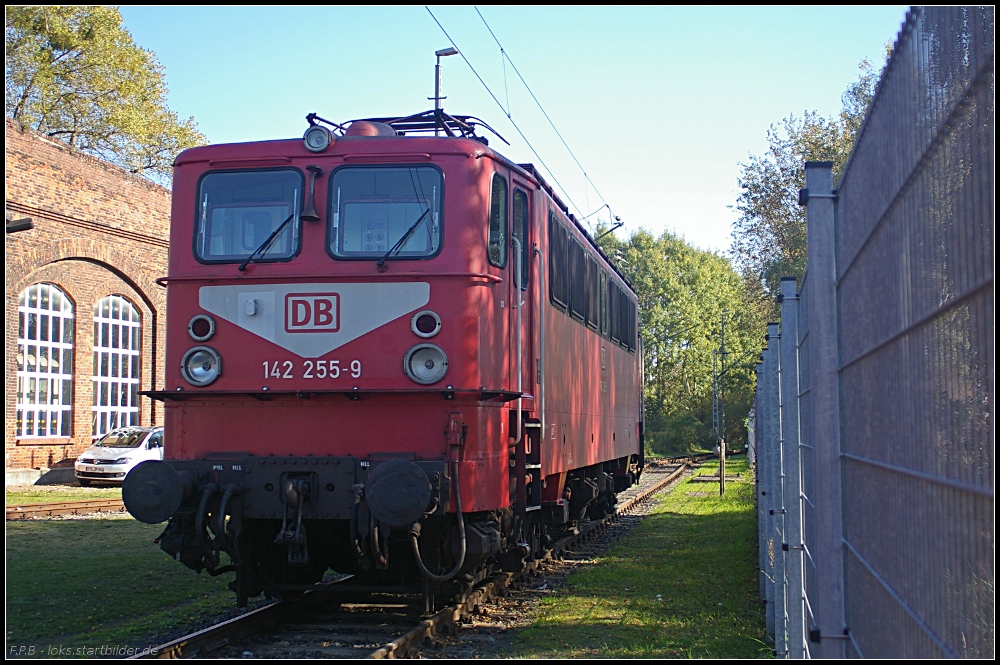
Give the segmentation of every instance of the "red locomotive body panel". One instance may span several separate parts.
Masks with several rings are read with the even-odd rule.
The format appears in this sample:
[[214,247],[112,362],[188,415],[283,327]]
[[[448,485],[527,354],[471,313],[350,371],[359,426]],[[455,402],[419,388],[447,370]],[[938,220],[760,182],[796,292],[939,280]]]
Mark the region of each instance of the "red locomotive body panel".
[[[547,521],[559,525],[588,505],[630,483],[641,468],[641,370],[632,291],[531,167],[518,167],[473,138],[353,135],[351,130],[317,153],[298,140],[208,146],[185,151],[176,159],[168,283],[167,369],[160,398],[165,401],[165,459],[181,476],[160,469],[151,483],[184,485],[166,535],[176,529],[171,551],[193,568],[215,570],[220,548],[230,553],[242,582],[241,601],[259,587],[246,559],[274,557],[261,543],[201,524],[217,513],[224,519],[240,504],[246,525],[298,511],[300,521],[351,518],[350,540],[359,552],[370,546],[377,570],[385,564],[389,527],[460,513],[505,524],[507,513],[541,526],[529,513],[544,507]],[[399,518],[376,501],[376,468],[391,458],[413,462],[385,484],[431,483],[432,501]],[[287,543],[290,572],[311,564],[304,537],[283,524],[277,541]],[[485,561],[529,537],[497,525],[502,543],[477,556]],[[265,471],[276,462],[288,468],[271,482],[247,469],[259,462]],[[318,463],[353,469],[341,478],[313,470]],[[355,524],[370,506],[372,530]],[[193,532],[215,548],[187,545]],[[321,487],[339,497],[325,505]]]

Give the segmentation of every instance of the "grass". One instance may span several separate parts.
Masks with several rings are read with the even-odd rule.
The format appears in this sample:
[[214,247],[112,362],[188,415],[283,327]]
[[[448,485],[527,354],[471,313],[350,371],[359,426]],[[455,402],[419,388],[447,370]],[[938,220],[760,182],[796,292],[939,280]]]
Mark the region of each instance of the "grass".
[[89,487],[85,488],[71,485],[46,485],[34,486],[28,485],[6,489],[6,506],[23,504],[106,499],[121,499],[121,485],[113,486],[109,485]]
[[19,646],[35,646],[34,655],[45,656],[50,647],[64,647],[73,656],[76,650],[111,645],[146,647],[169,633],[196,625],[234,607],[235,595],[225,587],[231,575],[213,578],[205,573],[197,574],[166,555],[152,542],[164,525],[147,525],[125,517],[108,519],[8,522],[6,527],[7,565],[6,589],[7,653],[15,656]]
[[[718,497],[716,484],[683,482],[664,497],[659,506],[597,564],[570,577],[562,591],[545,600],[535,625],[521,632],[509,656],[537,658],[743,658],[770,657],[770,648],[765,646],[762,607],[758,600],[755,511],[744,457],[727,459],[727,473],[741,473],[740,481],[728,481],[726,496]],[[174,631],[189,629],[234,607],[235,597],[225,586],[231,575],[212,578],[205,573],[197,574],[169,558],[153,542],[163,525],[146,525],[127,517],[95,520],[46,520],[6,523],[7,562],[6,605],[8,655],[19,646],[35,646],[34,655],[45,656],[51,647],[62,647],[74,656],[76,649],[115,645],[146,648]],[[85,499],[76,487],[71,498]],[[118,487],[88,491],[120,492]],[[49,495],[58,495],[61,489],[46,489]],[[705,493],[709,496],[691,496],[689,492]],[[709,463],[701,473],[713,471]]]
[[[756,530],[753,486],[747,479],[745,458],[727,459],[727,473],[742,473],[742,480],[727,482],[726,496],[719,498],[717,484],[684,482],[667,494],[656,509],[592,568],[570,575],[562,592],[545,599],[535,623],[521,633],[510,656],[533,658],[770,658],[771,651],[764,641],[764,618],[758,596]],[[690,496],[689,492],[705,493],[709,496]]]

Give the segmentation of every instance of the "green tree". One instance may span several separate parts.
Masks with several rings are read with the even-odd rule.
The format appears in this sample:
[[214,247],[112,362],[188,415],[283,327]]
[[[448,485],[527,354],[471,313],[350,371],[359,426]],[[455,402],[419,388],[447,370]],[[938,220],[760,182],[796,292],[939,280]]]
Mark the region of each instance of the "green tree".
[[608,234],[599,242],[631,282],[639,300],[640,332],[643,342],[647,441],[655,453],[678,453],[711,446],[713,437],[712,430],[713,350],[719,349],[722,312],[726,309],[726,339],[727,363],[735,365],[727,374],[727,441],[738,446],[746,435],[740,424],[753,402],[753,377],[749,364],[759,349],[761,336],[752,308],[748,307],[741,277],[724,256],[695,248],[668,231],[658,237],[640,229],[624,241]]
[[61,140],[78,149],[100,157],[132,172],[163,181],[169,179],[173,159],[184,148],[207,143],[192,118],[182,122],[167,106],[163,69],[153,53],[136,45],[122,23],[122,18],[117,8],[94,6],[7,6],[5,24],[6,92],[5,113],[25,127]]
[[740,192],[735,207],[740,216],[734,224],[731,250],[736,266],[747,281],[747,289],[757,304],[759,318],[766,319],[775,317],[775,296],[779,293],[781,276],[794,276],[801,279],[806,265],[806,241],[805,210],[798,205],[798,191],[805,186],[803,167],[804,161],[832,161],[835,183],[846,163],[876,87],[879,74],[867,59],[859,65],[861,73],[842,95],[842,110],[837,118],[829,119],[808,111],[801,117],[789,116],[778,125],[772,125],[767,132],[769,147],[764,156],[750,156],[749,161],[740,164],[742,172],[738,182]]

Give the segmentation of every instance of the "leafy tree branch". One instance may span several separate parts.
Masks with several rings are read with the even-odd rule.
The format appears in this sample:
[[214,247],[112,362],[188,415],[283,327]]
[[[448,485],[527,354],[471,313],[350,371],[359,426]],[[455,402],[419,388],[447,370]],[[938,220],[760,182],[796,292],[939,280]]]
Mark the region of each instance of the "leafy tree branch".
[[136,173],[161,182],[169,182],[173,160],[182,149],[207,143],[191,117],[183,121],[167,107],[163,68],[153,53],[136,45],[122,23],[122,17],[116,8],[95,6],[7,6],[5,14],[5,114],[25,127],[59,140]]
[[[803,166],[805,161],[832,161],[835,183],[845,165],[877,85],[879,73],[867,59],[859,65],[861,73],[842,95],[842,110],[837,118],[824,118],[814,111],[798,117],[791,115],[769,129],[767,133],[769,147],[765,155],[749,157],[748,161],[740,164],[741,172],[738,182],[740,193],[734,207],[739,216],[733,227],[732,259],[747,283],[748,292],[755,295],[760,316],[768,320],[776,315],[774,301],[780,290],[780,279],[784,276],[802,277],[806,264],[806,239],[805,212],[798,204],[798,191],[805,186]],[[886,45],[887,57],[891,47]]]
[[[712,397],[713,351],[719,348],[722,312],[726,309],[726,357],[732,360],[757,353],[760,343],[759,324],[748,304],[742,280],[725,256],[695,248],[669,231],[656,238],[646,230],[639,230],[626,240],[620,240],[610,233],[598,241],[631,281],[639,300],[640,333],[643,339],[647,441],[654,452],[681,452],[712,445]],[[741,421],[749,411],[753,396],[753,372],[746,365],[732,368],[727,375],[727,441],[738,446],[746,434]]]

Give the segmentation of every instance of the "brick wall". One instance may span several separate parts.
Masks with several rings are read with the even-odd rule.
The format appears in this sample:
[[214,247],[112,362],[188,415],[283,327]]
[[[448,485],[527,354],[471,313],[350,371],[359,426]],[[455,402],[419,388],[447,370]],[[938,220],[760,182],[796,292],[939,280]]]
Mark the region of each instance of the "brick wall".
[[[163,369],[165,289],[155,284],[155,278],[166,275],[171,191],[102,161],[73,151],[65,145],[24,130],[8,119],[5,126],[6,212],[15,219],[30,217],[35,228],[6,235],[5,253],[5,467],[10,468],[41,468],[75,457],[92,442],[93,313],[95,304],[103,297],[115,294],[127,297],[142,314],[140,390],[162,388]],[[71,438],[16,439],[18,301],[20,293],[33,283],[46,282],[58,286],[74,302],[75,325],[73,381],[73,425]],[[163,424],[159,404],[143,396],[140,400],[140,424]]]

